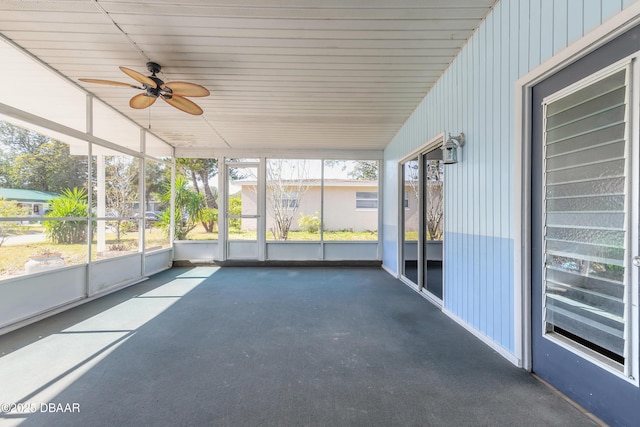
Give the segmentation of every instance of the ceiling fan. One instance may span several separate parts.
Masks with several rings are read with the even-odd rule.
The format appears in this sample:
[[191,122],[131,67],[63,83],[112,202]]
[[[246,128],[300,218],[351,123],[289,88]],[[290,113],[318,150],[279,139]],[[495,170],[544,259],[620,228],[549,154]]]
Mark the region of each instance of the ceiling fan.
[[80,78],[79,80],[84,82],[95,83],[117,86],[123,86],[143,90],[144,92],[132,97],[129,103],[130,107],[137,109],[142,109],[150,107],[159,97],[166,101],[168,104],[178,109],[193,115],[200,115],[204,112],[198,105],[184,97],[202,97],[210,95],[209,90],[202,86],[193,83],[177,81],[165,83],[155,75],[161,71],[161,66],[154,62],[147,62],[146,66],[151,75],[146,76],[134,70],[120,66],[120,70],[138,82],[142,84],[142,87],[136,85],[120,82],[107,80]]

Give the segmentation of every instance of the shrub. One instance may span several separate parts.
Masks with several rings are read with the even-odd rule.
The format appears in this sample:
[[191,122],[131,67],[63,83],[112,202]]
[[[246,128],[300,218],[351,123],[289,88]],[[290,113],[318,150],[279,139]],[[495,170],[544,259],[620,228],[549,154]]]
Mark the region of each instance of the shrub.
[[311,215],[306,215],[305,213],[301,213],[298,221],[298,225],[301,230],[310,233],[317,233],[320,231],[321,221],[318,215],[318,212]]
[[[234,215],[242,215],[242,204],[241,199],[238,195],[238,197],[230,197],[228,201],[229,203],[229,214]],[[237,218],[229,218],[229,228],[239,232],[241,228],[241,219]]]
[[[49,241],[56,244],[64,244],[85,243],[87,239],[87,220],[57,220],[55,221],[43,221],[46,236]],[[87,192],[83,189],[74,188],[64,190],[61,196],[50,201],[50,206],[46,217],[87,217],[88,213]]]
[[201,210],[199,218],[205,229],[207,233],[211,233],[216,231],[217,227],[218,217],[218,210],[214,208],[208,208],[208,207]]

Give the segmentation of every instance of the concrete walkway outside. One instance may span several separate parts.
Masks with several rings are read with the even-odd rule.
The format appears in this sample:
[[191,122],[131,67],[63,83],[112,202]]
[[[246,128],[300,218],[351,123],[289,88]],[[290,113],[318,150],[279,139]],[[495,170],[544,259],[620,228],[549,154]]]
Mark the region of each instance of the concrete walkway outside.
[[498,426],[595,426],[595,422],[527,373],[510,364],[422,298],[378,268],[227,268],[200,267],[175,269],[154,276],[150,280],[0,337],[0,425],[53,426]]

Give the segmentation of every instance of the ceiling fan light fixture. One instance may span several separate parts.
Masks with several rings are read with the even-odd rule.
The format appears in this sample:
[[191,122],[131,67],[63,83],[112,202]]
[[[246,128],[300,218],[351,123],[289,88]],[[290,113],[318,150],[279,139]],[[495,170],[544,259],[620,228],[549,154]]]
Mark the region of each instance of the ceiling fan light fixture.
[[129,103],[130,107],[136,109],[142,109],[147,108],[153,104],[158,97],[162,97],[168,104],[180,110],[193,115],[199,115],[203,114],[203,110],[196,104],[185,97],[202,97],[210,95],[209,90],[199,85],[193,83],[178,81],[166,83],[155,75],[161,71],[161,65],[151,61],[146,64],[147,69],[152,75],[146,76],[134,70],[120,66],[120,70],[138,82],[142,84],[143,87],[132,85],[126,83],[104,80],[83,78],[78,80],[89,83],[96,83],[117,86],[125,86],[144,90],[144,92],[133,97]]

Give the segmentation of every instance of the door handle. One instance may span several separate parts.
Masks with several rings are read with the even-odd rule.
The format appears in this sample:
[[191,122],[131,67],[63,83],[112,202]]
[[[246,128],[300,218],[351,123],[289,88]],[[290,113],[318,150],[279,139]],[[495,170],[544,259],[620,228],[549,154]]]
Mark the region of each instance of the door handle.
[[634,256],[632,260],[632,264],[636,267],[640,267],[640,256]]

